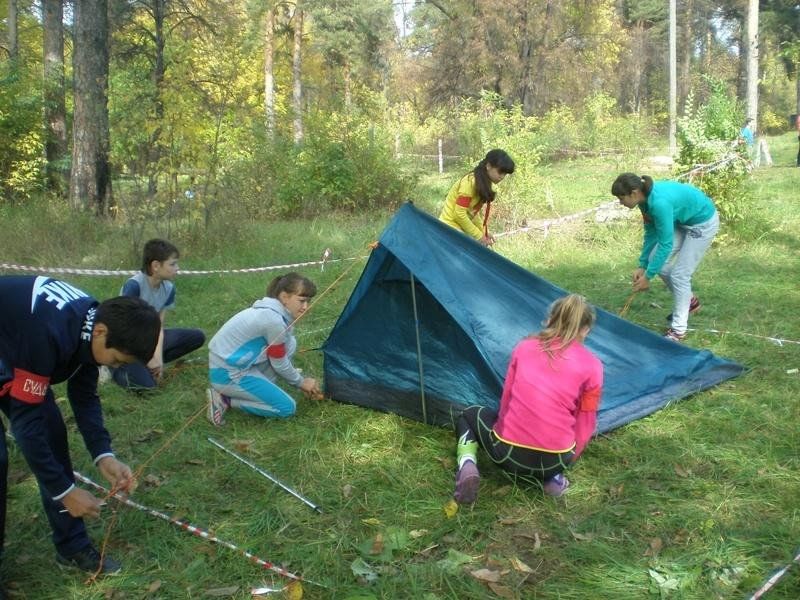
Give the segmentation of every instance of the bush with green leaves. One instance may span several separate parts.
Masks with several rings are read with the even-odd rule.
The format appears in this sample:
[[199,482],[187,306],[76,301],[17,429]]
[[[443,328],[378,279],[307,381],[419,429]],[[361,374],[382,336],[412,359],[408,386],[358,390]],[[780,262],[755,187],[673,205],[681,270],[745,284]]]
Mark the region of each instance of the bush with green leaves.
[[252,148],[238,153],[222,166],[221,189],[252,217],[262,215],[307,216],[335,210],[351,211],[392,205],[406,199],[411,188],[411,180],[403,174],[393,155],[393,141],[391,133],[383,127],[343,113],[320,113],[305,120],[305,136],[303,142],[297,145],[282,138],[256,140]]
[[699,187],[712,198],[723,220],[730,222],[740,221],[745,217],[750,197],[749,184],[750,163],[747,157],[747,145],[738,142],[739,132],[744,119],[740,104],[728,92],[724,84],[711,78],[706,78],[710,93],[706,103],[695,107],[691,93],[687,101],[687,114],[678,120],[678,153],[675,166],[676,173],[688,175],[688,180]]
[[16,66],[8,61],[0,67],[0,183],[0,200],[11,201],[26,200],[43,187],[43,172],[45,164],[43,156],[44,143],[41,124],[42,105],[41,96],[36,92],[37,88],[33,83],[36,77],[22,66]]

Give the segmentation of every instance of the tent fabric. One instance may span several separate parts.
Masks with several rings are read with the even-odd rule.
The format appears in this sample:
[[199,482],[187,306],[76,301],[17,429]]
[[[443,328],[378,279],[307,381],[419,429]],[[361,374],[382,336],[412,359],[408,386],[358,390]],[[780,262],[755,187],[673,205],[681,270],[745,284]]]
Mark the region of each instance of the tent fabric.
[[[463,408],[475,404],[497,408],[510,355],[517,342],[541,328],[551,303],[568,292],[524,269],[409,204],[404,204],[386,227],[340,317],[323,346],[325,391],[336,400],[394,413],[428,423],[451,426]],[[743,367],[704,350],[697,350],[672,341],[598,308],[596,324],[585,344],[604,362],[604,387],[596,433],[605,432],[652,413],[672,402],[741,374]]]

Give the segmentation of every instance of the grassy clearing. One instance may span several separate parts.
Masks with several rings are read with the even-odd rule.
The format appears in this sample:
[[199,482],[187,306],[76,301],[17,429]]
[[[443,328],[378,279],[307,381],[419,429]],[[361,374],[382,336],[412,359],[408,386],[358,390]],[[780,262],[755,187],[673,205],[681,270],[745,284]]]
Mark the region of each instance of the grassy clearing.
[[[704,310],[692,319],[687,343],[739,361],[749,367],[747,374],[595,440],[572,473],[573,488],[563,500],[544,498],[538,490],[517,486],[485,461],[478,505],[447,519],[443,508],[452,493],[454,443],[449,431],[330,401],[314,403],[300,399],[297,418],[269,422],[233,412],[226,427],[215,431],[200,414],[162,453],[149,460],[204,405],[205,353],[169,370],[162,390],[143,398],[124,393],[111,384],[102,387],[106,416],[119,455],[134,467],[148,461],[136,500],[216,531],[217,535],[325,586],[305,586],[305,598],[549,598],[600,599],[667,597],[700,599],[740,597],[756,588],[771,569],[787,562],[800,541],[798,404],[800,345],[778,345],[755,335],[800,341],[797,191],[800,187],[800,169],[794,168],[797,140],[790,134],[770,140],[776,167],[756,171],[749,219],[734,231],[726,227],[695,277]],[[108,547],[126,566],[123,574],[85,587],[81,575],[53,570],[51,545],[34,484],[19,453],[12,447],[8,529],[3,575],[15,599],[204,598],[208,591],[237,587],[228,597],[249,598],[249,587],[275,579],[225,548],[216,547],[139,512],[121,508]],[[633,216],[607,224],[581,223],[502,239],[496,250],[522,265],[612,311],[619,311],[629,294],[628,280],[640,246],[640,222]],[[242,267],[316,259],[327,246],[339,257],[361,256],[389,218],[388,213],[308,222],[217,224],[207,238],[180,239],[183,269]],[[28,211],[4,209],[4,260],[40,264],[136,268],[124,231],[81,221],[64,223],[55,233]],[[229,316],[262,294],[270,274],[181,277],[177,309],[168,323],[200,326],[211,335]],[[554,203],[530,216],[547,219],[608,200],[607,189],[620,165],[595,160],[563,163],[541,169]],[[296,327],[302,351],[297,362],[309,374],[321,374],[320,347],[357,280],[363,263],[359,260]],[[206,442],[209,435],[243,454],[323,507],[321,516]],[[627,317],[651,329],[662,329],[670,295],[657,283],[633,303]],[[434,212],[452,176],[432,176],[418,190],[417,205]],[[101,298],[114,294],[124,278],[65,277]],[[325,291],[351,263],[334,263],[324,269],[304,269]],[[769,599],[798,598],[800,576],[795,568],[774,589]],[[484,568],[502,572],[494,590],[468,573]],[[73,454],[78,470],[94,473],[74,431]],[[103,539],[105,519],[89,524],[94,538]],[[499,209],[495,229],[518,220]]]

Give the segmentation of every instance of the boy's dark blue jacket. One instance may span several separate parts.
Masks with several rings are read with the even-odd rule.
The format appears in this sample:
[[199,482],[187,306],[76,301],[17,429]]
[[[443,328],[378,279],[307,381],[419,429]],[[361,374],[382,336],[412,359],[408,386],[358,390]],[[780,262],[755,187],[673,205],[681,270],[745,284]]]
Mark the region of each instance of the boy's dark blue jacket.
[[110,436],[104,425],[97,389],[98,366],[92,354],[91,343],[97,301],[82,291],[64,282],[43,276],[0,277],[0,396],[7,405],[13,435],[36,477],[51,496],[57,499],[72,488],[72,473],[67,474],[55,459],[48,444],[42,407],[45,402],[56,402],[49,388],[51,384],[67,381],[67,395],[79,429],[93,459],[112,452]]

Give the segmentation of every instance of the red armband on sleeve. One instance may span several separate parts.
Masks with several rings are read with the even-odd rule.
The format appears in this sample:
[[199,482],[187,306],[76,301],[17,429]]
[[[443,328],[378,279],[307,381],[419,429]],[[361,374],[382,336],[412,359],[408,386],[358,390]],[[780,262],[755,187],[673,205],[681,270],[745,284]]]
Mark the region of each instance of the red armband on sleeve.
[[286,351],[285,344],[281,343],[282,344],[269,345],[266,350],[266,355],[270,358],[280,359],[286,356]]
[[470,205],[472,200],[469,196],[461,196],[456,199],[456,205],[461,206],[459,207],[469,208]]
[[583,392],[579,402],[580,410],[584,412],[595,412],[599,409],[601,394],[601,389],[600,387]]
[[49,386],[49,377],[14,368],[14,379],[12,380],[10,392],[12,397],[20,401],[30,404],[39,404],[43,402]]

